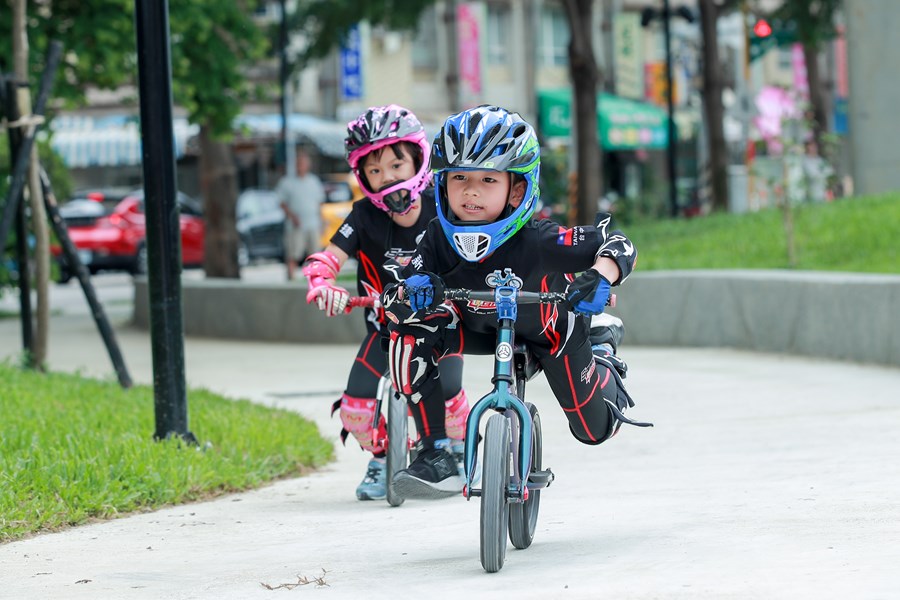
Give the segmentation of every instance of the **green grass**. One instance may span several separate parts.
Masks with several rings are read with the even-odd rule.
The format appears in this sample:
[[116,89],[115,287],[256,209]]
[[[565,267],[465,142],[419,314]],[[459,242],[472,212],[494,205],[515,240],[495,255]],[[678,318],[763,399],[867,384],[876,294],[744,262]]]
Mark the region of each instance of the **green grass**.
[[117,384],[64,374],[27,372],[0,362],[0,544],[29,535],[132,512],[207,498],[215,495],[252,488],[281,477],[300,475],[333,459],[333,445],[320,436],[315,425],[296,414],[255,405],[245,400],[229,400],[204,390],[190,390],[188,400],[190,428],[202,444],[212,443],[205,451],[175,441],[153,442],[154,404],[152,389],[143,385],[124,391]]
[[[624,226],[623,230],[634,242],[639,251],[639,271],[674,269],[775,269],[788,268],[784,226],[780,209],[771,209],[743,215],[719,214],[687,220],[662,221]],[[797,256],[797,269],[880,273],[900,273],[900,195],[895,194],[875,197],[845,199],[825,204],[807,204],[796,207],[794,213],[794,226]]]

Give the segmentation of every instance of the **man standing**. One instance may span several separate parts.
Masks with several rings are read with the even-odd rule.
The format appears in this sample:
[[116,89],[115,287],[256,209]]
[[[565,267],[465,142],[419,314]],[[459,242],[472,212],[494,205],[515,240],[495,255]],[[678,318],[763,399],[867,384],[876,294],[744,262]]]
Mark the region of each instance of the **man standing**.
[[276,189],[282,209],[285,213],[285,258],[288,280],[293,280],[297,265],[309,254],[318,250],[321,232],[320,206],[325,198],[324,188],[319,178],[310,172],[310,158],[304,151],[298,151],[296,158],[296,176],[284,176],[279,182]]

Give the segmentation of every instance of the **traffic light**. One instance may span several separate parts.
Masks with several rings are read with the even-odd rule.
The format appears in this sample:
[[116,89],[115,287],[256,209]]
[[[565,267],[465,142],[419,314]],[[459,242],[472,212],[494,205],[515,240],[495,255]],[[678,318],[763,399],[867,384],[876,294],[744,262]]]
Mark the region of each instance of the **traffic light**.
[[790,45],[796,41],[796,23],[792,21],[783,21],[779,19],[770,20],[763,18],[758,18],[753,24],[748,35],[749,49],[749,58],[750,62],[759,58],[772,48]]
[[756,37],[761,38],[765,38],[771,35],[773,31],[771,26],[767,20],[763,19],[758,19],[753,27],[753,33]]

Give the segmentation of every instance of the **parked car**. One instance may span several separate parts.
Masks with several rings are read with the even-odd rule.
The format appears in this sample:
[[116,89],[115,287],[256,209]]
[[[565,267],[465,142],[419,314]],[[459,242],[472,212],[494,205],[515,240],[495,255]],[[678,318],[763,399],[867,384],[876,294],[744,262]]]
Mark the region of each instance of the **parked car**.
[[[237,227],[240,240],[239,253],[239,263],[244,266],[256,260],[267,259],[284,260],[283,230],[285,217],[276,192],[271,190],[247,189],[239,195],[236,211]],[[348,180],[349,174],[325,175],[322,180],[326,195],[326,199],[321,208],[323,232],[320,242],[322,248],[327,246],[331,238],[349,214],[354,200],[354,187]]]
[[284,260],[284,215],[277,193],[271,190],[247,189],[239,195],[236,207],[236,219],[239,242],[238,260],[241,266],[245,266],[256,260],[265,259]]
[[359,191],[355,179],[350,173],[325,175],[322,179],[326,194],[326,199],[321,208],[321,213],[323,225],[323,231],[321,242],[323,248],[327,246],[331,238],[351,211],[354,200],[360,197]]
[[[69,234],[82,262],[92,274],[102,270],[122,270],[137,274],[147,273],[147,257],[143,190],[133,190],[120,199],[117,195],[106,196],[102,191],[84,192],[82,197],[76,197],[60,207],[60,214],[67,227]],[[200,266],[203,262],[205,225],[199,204],[186,194],[178,192],[177,199],[181,237],[183,265],[187,267]],[[59,263],[61,284],[67,282],[72,275],[59,244],[51,246],[52,253]]]

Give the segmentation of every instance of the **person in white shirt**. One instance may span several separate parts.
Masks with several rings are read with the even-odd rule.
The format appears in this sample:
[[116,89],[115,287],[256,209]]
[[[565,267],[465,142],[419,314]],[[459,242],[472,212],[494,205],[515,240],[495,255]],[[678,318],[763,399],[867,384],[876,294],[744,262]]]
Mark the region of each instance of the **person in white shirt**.
[[325,191],[320,179],[310,171],[310,158],[304,151],[298,151],[296,158],[296,176],[284,176],[279,182],[276,189],[282,209],[286,215],[284,232],[285,258],[288,280],[293,280],[297,266],[310,254],[319,250],[322,223],[319,209],[325,198]]

